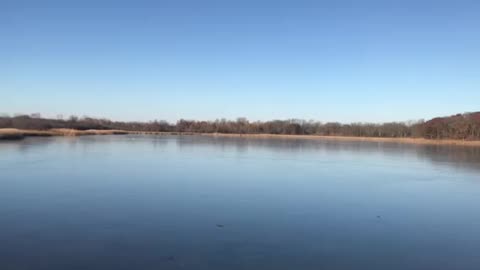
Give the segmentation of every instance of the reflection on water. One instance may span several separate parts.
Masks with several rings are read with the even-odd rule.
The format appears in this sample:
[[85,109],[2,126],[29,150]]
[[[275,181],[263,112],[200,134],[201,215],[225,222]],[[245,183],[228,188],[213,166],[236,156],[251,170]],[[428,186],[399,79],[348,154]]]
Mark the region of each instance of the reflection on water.
[[27,151],[49,146],[52,143],[58,143],[61,139],[63,144],[68,145],[71,149],[89,151],[95,148],[99,144],[115,144],[120,141],[126,145],[132,145],[143,143],[154,149],[165,147],[174,143],[180,151],[203,147],[208,148],[214,146],[217,150],[226,151],[234,151],[238,153],[247,152],[251,149],[253,150],[264,149],[271,152],[305,153],[332,152],[336,153],[341,152],[349,154],[370,154],[402,157],[430,161],[433,165],[475,170],[480,170],[480,147],[445,145],[415,145],[399,143],[322,140],[292,139],[237,138],[228,137],[194,136],[154,136],[131,135],[127,136],[114,136],[115,140],[111,140],[113,136],[95,136],[79,138],[48,138],[32,139],[16,142],[0,143],[0,150],[15,151]]
[[257,139],[198,136],[129,136],[96,136],[76,138],[29,138],[23,141],[0,143],[0,269],[286,269],[480,269],[480,214],[476,207],[480,201],[480,147],[413,145],[390,143],[276,139]]
[[340,141],[332,140],[281,139],[245,138],[213,137],[176,137],[176,142],[180,148],[189,147],[197,147],[201,145],[209,146],[213,144],[223,150],[227,149],[242,152],[248,151],[249,148],[265,148],[271,151],[294,152],[337,152],[341,151],[350,153],[354,152],[364,154],[372,153],[385,155],[413,157],[430,161],[435,165],[459,167],[475,170],[480,170],[480,147],[445,145],[415,145],[399,143],[383,142]]

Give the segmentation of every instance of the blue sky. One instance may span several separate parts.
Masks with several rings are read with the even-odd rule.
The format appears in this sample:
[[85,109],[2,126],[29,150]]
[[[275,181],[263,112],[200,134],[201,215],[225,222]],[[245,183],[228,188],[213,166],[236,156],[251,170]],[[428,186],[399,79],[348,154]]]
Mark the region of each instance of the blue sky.
[[173,121],[181,118],[209,120],[242,117],[257,120],[296,118],[348,122],[376,122],[410,120],[480,110],[480,1],[332,1],[251,1],[199,1],[40,1],[0,0],[0,113],[40,113],[46,116],[77,114],[104,117],[119,120],[143,120],[162,119]]

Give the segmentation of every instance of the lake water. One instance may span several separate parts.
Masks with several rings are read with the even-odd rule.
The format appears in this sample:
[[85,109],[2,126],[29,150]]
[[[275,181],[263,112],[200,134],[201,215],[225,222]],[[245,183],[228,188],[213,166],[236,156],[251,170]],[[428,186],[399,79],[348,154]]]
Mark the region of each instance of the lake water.
[[408,145],[385,143],[320,141],[310,140],[156,136],[129,135],[125,136],[98,136],[71,138],[28,138],[21,142],[0,142],[0,269],[84,270],[159,269],[316,269],[433,269],[480,269],[480,148],[469,147]]

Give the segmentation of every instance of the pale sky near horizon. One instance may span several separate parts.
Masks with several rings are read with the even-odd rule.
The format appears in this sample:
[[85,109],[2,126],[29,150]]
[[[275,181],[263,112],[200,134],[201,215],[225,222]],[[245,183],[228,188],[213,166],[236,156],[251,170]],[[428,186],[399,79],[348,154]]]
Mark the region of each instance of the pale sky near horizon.
[[347,122],[378,122],[411,120],[480,110],[480,1],[429,1],[423,0],[387,1],[284,1],[278,0],[198,1],[40,1],[0,0],[0,113],[41,113],[45,116],[66,115],[85,115],[122,120],[146,120],[160,119],[175,121],[181,118],[204,120],[244,117],[254,120],[286,119],[295,118]]

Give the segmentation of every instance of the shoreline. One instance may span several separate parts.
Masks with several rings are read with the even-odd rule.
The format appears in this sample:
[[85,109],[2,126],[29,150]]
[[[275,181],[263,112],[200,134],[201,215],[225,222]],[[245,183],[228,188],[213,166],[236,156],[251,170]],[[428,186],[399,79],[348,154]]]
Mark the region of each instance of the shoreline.
[[245,138],[274,139],[297,139],[320,140],[345,141],[358,142],[370,142],[395,143],[429,145],[445,145],[468,146],[473,146],[480,147],[480,141],[472,141],[448,139],[441,139],[409,138],[366,137],[342,136],[307,135],[264,134],[242,134],[220,133],[205,133],[183,132],[151,132],[135,131],[113,130],[84,130],[62,129],[40,130],[26,130],[7,128],[9,129],[0,129],[0,140],[20,140],[26,137],[43,136],[41,137],[58,136],[74,136],[97,135],[124,135],[131,134],[154,135],[189,136],[201,136],[222,137]]
[[40,137],[63,136],[74,136],[97,135],[125,135],[130,133],[125,131],[119,130],[85,130],[63,129],[37,130],[28,130],[9,128],[4,129],[0,129],[0,140],[20,140],[26,137]]
[[403,138],[381,137],[366,137],[344,136],[337,136],[315,135],[294,135],[272,134],[233,134],[211,133],[202,133],[198,135],[210,136],[233,137],[238,137],[261,138],[267,139],[271,138],[286,139],[297,139],[320,140],[342,141],[359,142],[370,142],[393,143],[411,144],[432,145],[446,145],[469,146],[475,146],[480,147],[480,141],[454,140],[456,139],[436,139],[414,138]]

